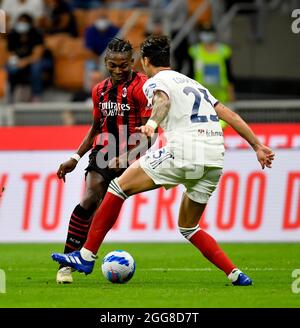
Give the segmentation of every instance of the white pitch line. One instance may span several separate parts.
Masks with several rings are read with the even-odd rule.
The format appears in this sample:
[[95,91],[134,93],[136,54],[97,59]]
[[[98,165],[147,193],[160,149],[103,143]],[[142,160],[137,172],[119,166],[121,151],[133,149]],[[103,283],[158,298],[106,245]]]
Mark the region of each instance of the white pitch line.
[[[138,269],[141,271],[217,271],[217,269],[209,268],[150,268],[146,269]],[[292,271],[296,268],[250,268],[244,267],[246,268],[241,268],[245,271]]]
[[[142,271],[193,271],[197,272],[214,271],[219,271],[218,269],[214,268],[147,268],[149,269],[144,268],[140,268],[137,270]],[[300,265],[298,268],[294,267],[295,268],[267,268],[269,267],[261,268],[257,268],[245,267],[239,268],[243,271],[284,271],[291,272],[296,269],[300,269]],[[20,272],[24,271],[28,271],[28,269],[22,268],[12,268],[10,267],[5,270],[10,271],[14,271],[14,272],[18,271]],[[36,269],[36,271],[49,271],[49,269],[47,268],[43,268],[39,267],[41,268]]]

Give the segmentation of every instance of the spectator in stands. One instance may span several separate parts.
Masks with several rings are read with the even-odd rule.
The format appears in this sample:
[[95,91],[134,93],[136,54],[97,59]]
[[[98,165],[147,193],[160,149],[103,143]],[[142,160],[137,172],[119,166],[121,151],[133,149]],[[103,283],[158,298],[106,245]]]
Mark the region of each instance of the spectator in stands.
[[[94,23],[86,29],[84,39],[85,37],[85,44],[86,48],[90,51],[91,59],[87,60],[85,64],[85,81],[90,81],[91,77],[95,71],[101,70],[102,71],[104,67],[104,62],[100,60],[100,57],[105,50],[109,42],[116,36],[119,31],[119,28],[112,24],[107,15],[103,12],[99,12]],[[84,88],[87,92],[90,90],[89,86],[85,82]]]
[[27,14],[32,15],[32,16],[36,22],[37,21],[42,17],[44,13],[43,0],[3,0],[2,3],[2,8],[5,12],[7,17],[7,26],[10,28],[15,25],[17,18],[22,14]]
[[72,8],[75,9],[82,9],[87,10],[92,9],[96,9],[103,6],[103,0],[70,0],[69,2]]
[[12,30],[7,37],[7,46],[10,54],[7,65],[8,76],[10,87],[9,101],[13,102],[13,95],[16,85],[21,84],[29,84],[31,87],[32,100],[37,102],[40,98],[43,90],[43,73],[47,71],[48,73],[51,72],[52,66],[52,60],[45,50],[43,37],[42,36],[33,25],[33,17],[27,14],[22,14],[17,20]]
[[[217,42],[217,36],[214,28],[210,27],[202,30],[199,35],[200,43],[195,44],[189,48],[189,54],[193,60],[194,72],[194,79],[209,89],[214,96],[221,102],[225,104],[235,99],[234,92],[233,77],[231,69],[231,63],[230,63],[232,52],[230,47],[225,44]],[[221,124],[225,127],[224,123]]]
[[149,4],[149,0],[110,0],[109,2],[108,0],[110,8],[111,7],[122,8],[132,8],[143,7],[147,7]]
[[107,46],[109,42],[115,37],[119,30],[119,28],[113,25],[106,14],[102,12],[100,12],[94,23],[86,29],[85,36],[85,44],[86,48],[90,50],[94,55],[99,56],[103,53]]
[[189,53],[193,60],[194,65],[194,78],[203,85],[211,90],[213,95],[223,103],[226,103],[235,99],[234,95],[233,76],[231,68],[231,62],[232,50],[228,45],[217,42],[217,36],[214,28],[206,28],[201,31],[199,35],[200,41],[199,43],[195,44],[189,48]]
[[69,4],[64,0],[44,0],[45,7],[46,13],[42,19],[40,25],[40,27],[45,34],[49,34],[66,33],[74,37],[78,36],[75,17]]
[[134,7],[139,7],[143,8],[144,6],[144,8],[149,6],[150,0],[137,0],[133,1],[130,2],[132,2]]

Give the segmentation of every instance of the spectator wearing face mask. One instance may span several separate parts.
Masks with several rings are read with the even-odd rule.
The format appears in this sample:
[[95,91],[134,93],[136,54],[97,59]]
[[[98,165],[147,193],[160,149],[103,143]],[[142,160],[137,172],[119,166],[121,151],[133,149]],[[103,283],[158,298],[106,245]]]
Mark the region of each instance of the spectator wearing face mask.
[[90,89],[89,82],[94,73],[100,69],[101,72],[103,69],[103,63],[100,59],[100,57],[105,50],[109,42],[116,36],[119,31],[119,28],[112,24],[105,13],[100,12],[93,24],[86,29],[84,38],[85,40],[85,46],[90,52],[90,59],[85,62],[84,90],[88,92]]
[[10,88],[9,97],[9,101],[12,102],[16,85],[29,85],[31,89],[32,100],[39,100],[42,94],[43,88],[43,73],[46,71],[51,72],[52,64],[51,58],[45,56],[45,52],[44,41],[42,36],[33,25],[33,18],[27,14],[21,14],[17,20],[12,30],[7,37],[7,46],[10,54],[7,65],[8,77]]
[[35,19],[33,20],[37,21],[41,18],[44,13],[43,0],[3,0],[2,3],[1,9],[5,11],[8,22],[7,26],[8,26],[10,30],[15,24],[18,18],[21,14],[25,14],[25,13],[30,15]]
[[119,30],[119,28],[113,25],[105,14],[101,13],[97,18],[93,24],[86,29],[85,36],[85,44],[86,48],[90,50],[95,56],[100,56],[106,48],[109,42],[115,37]]

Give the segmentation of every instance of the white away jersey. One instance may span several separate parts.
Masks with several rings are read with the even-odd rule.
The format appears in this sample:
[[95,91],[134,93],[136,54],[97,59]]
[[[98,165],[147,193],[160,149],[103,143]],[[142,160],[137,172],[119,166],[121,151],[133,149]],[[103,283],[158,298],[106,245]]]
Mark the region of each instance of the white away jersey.
[[203,85],[184,75],[172,70],[162,70],[144,83],[143,90],[148,100],[152,105],[153,96],[157,90],[163,91],[169,96],[171,103],[170,110],[166,118],[162,121],[160,125],[164,130],[168,145],[174,154],[175,160],[180,161],[185,165],[189,163],[198,164],[209,166],[223,167],[224,147],[224,142],[222,129],[217,115],[213,106],[218,102]]

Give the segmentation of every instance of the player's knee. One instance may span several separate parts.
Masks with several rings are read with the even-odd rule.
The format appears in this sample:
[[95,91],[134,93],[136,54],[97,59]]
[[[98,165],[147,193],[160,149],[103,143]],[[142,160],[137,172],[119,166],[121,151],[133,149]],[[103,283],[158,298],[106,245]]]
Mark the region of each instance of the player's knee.
[[81,200],[80,205],[86,210],[95,210],[98,206],[99,201],[95,196],[91,196],[89,197],[85,197]]
[[117,178],[113,179],[115,180],[112,180],[109,186],[108,191],[124,199],[124,200],[128,198],[128,196],[125,192],[126,188],[124,191],[123,189],[119,183]]
[[88,187],[83,198],[81,202],[81,206],[87,210],[91,210],[93,209],[95,210],[98,206],[102,198],[104,197],[105,191],[98,187],[92,188],[90,187],[89,189]]
[[198,224],[197,226],[189,228],[178,227],[180,232],[185,238],[189,240],[196,232],[200,230],[200,228]]

